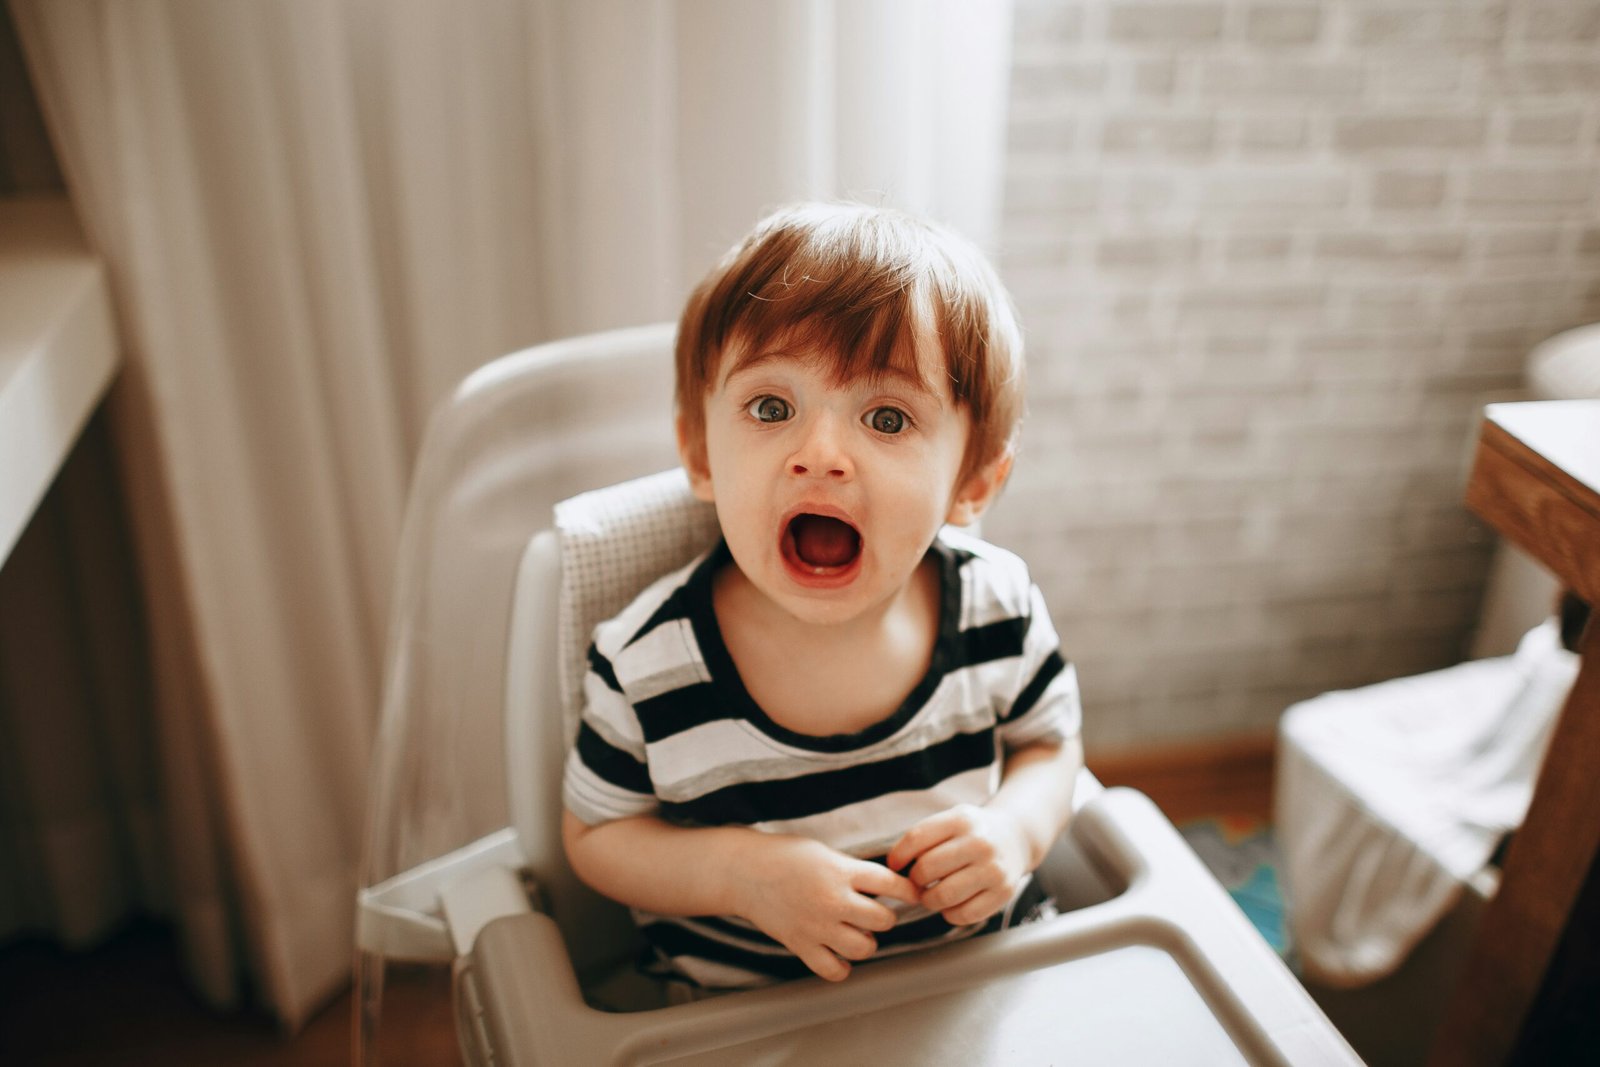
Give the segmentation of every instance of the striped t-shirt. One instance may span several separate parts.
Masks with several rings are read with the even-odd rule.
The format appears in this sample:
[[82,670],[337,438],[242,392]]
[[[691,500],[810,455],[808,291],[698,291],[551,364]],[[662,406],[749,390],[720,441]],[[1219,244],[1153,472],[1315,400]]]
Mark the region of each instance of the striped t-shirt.
[[[984,804],[998,790],[1004,753],[1040,740],[1063,741],[1079,733],[1081,717],[1075,673],[1063,657],[1041,596],[1018,556],[947,528],[930,549],[941,571],[939,630],[928,670],[894,715],[859,732],[821,737],[794,733],[770,719],[745,690],[718,628],[712,605],[712,575],[732,561],[726,544],[651,585],[621,614],[597,627],[589,658],[582,723],[565,772],[564,799],[569,811],[588,825],[644,814],[687,826],[739,826],[811,837],[854,857],[880,861],[911,825],[961,803]],[[674,972],[704,986],[726,989],[808,974],[803,962],[752,925],[735,917],[667,917],[634,910],[643,933]],[[879,957],[974,935],[986,924],[954,927],[935,912],[885,899],[898,916],[896,929],[877,935]]]

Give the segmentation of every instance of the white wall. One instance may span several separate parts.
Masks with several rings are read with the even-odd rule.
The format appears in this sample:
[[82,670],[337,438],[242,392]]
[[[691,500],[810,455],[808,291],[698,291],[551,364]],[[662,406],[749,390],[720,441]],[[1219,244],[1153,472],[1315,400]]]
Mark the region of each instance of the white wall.
[[984,532],[1029,558],[1084,682],[1089,745],[1110,748],[1271,731],[1284,706],[1318,692],[1441,667],[1462,656],[1482,592],[1491,543],[1459,503],[1479,405],[1518,387],[1528,348],[1559,330],[1600,318],[1600,3],[1341,0],[1135,2],[1019,0],[1002,270],[1018,299],[1030,341],[1031,407],[1020,468]]

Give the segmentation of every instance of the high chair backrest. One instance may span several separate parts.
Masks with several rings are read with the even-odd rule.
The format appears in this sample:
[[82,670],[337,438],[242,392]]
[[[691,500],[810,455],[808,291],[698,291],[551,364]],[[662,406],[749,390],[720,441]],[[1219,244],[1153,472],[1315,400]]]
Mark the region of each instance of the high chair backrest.
[[679,468],[582,494],[562,502],[555,507],[555,527],[559,538],[562,564],[558,642],[563,719],[569,743],[575,734],[582,703],[588,648],[595,626],[619,613],[653,581],[683,566],[713,547],[720,535],[715,507],[692,496],[685,472]]
[[541,532],[528,543],[518,574],[509,629],[506,684],[506,754],[511,816],[526,864],[534,872],[579,973],[613,964],[633,943],[633,928],[619,909],[585,888],[569,870],[560,838],[562,768],[577,728],[589,638],[597,624],[621,611],[647,584],[693,560],[714,545],[719,534],[714,507],[693,498],[682,470],[673,470],[578,495],[555,506],[554,529]]
[[[397,555],[381,719],[370,778],[368,822],[359,889],[363,901],[362,948],[397,958],[438,958],[451,950],[435,910],[436,888],[468,867],[486,850],[505,850],[507,862],[518,862],[520,851],[512,830],[511,799],[532,772],[519,769],[507,779],[505,699],[508,651],[532,647],[507,640],[519,562],[535,532],[551,527],[554,505],[581,492],[666,469],[677,463],[673,429],[673,325],[666,323],[546,343],[493,361],[472,374],[432,414],[418,454]],[[537,674],[554,688],[558,671],[553,651],[549,670]],[[546,704],[560,736],[559,695]]]

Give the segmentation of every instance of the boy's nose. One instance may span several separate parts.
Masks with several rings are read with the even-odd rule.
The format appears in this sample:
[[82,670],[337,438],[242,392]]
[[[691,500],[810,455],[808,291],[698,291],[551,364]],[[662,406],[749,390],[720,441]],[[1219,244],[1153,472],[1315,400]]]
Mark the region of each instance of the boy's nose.
[[839,430],[832,419],[824,417],[814,421],[789,459],[789,468],[792,475],[840,478],[848,478],[853,472],[853,464],[843,443]]

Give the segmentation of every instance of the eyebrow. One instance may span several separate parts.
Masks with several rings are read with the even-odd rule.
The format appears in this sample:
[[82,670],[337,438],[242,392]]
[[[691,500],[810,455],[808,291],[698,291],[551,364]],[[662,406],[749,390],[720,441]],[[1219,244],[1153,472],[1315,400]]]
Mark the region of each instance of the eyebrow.
[[800,360],[806,358],[797,352],[775,347],[753,352],[748,351],[732,361],[723,377],[724,382],[741,373],[755,369],[765,364],[787,359]]
[[[726,383],[738,375],[758,369],[764,365],[785,360],[825,363],[824,358],[777,347],[743,355],[734,360],[722,380]],[[929,400],[943,404],[943,400],[922,376],[899,367],[888,366],[871,371],[869,378],[873,380],[891,380]]]

